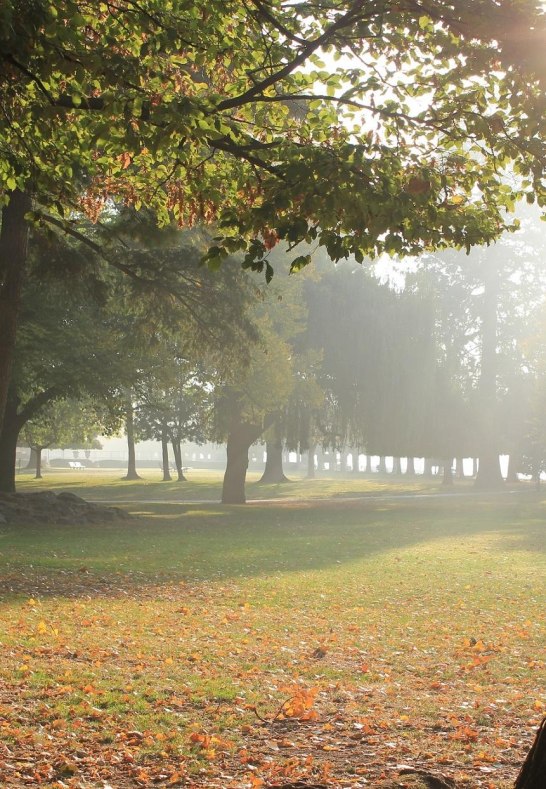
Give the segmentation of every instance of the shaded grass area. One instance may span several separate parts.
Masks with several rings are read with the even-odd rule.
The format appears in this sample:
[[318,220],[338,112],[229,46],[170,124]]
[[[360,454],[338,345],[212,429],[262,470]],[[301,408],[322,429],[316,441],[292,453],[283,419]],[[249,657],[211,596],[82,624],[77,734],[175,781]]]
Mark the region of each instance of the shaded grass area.
[[[87,470],[82,472],[58,471],[45,474],[43,480],[34,480],[30,474],[19,474],[17,480],[18,490],[23,491],[53,490],[57,491],[68,490],[91,500],[106,499],[111,501],[162,500],[168,501],[193,500],[219,501],[221,497],[222,480],[223,476],[221,472],[201,470],[189,470],[187,482],[163,482],[160,473],[154,470],[143,470],[141,480],[131,481],[122,480],[120,471]],[[247,475],[247,495],[248,499],[325,498],[333,497],[342,498],[357,495],[407,494],[435,492],[443,490],[439,481],[421,477],[392,479],[385,475],[365,475],[325,477],[310,480],[294,476],[289,482],[280,484],[261,484],[259,480],[260,474],[252,472]],[[471,487],[472,482],[461,482],[456,489],[466,490]]]
[[[244,508],[214,505],[146,504],[136,501],[126,508],[139,517],[122,524],[55,526],[0,530],[0,566],[2,570],[0,735],[9,751],[0,766],[3,785],[24,786],[37,771],[42,785],[87,781],[94,785],[244,787],[278,780],[318,778],[349,787],[363,787],[397,773],[400,763],[445,772],[467,787],[510,787],[531,738],[532,730],[546,709],[544,656],[546,595],[545,504],[538,495],[501,497],[257,503]],[[294,714],[272,719],[287,698],[299,700]]]

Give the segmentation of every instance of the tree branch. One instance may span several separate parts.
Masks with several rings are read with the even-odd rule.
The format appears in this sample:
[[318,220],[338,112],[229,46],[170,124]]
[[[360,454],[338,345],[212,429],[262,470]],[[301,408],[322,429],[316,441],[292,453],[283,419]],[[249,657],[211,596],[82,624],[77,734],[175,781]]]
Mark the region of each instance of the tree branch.
[[295,69],[304,64],[311,54],[324,45],[340,30],[352,24],[362,4],[359,0],[355,0],[349,10],[333,23],[318,37],[304,45],[300,53],[283,67],[238,96],[220,101],[215,110],[220,111],[247,104],[260,95],[268,88],[290,75]]

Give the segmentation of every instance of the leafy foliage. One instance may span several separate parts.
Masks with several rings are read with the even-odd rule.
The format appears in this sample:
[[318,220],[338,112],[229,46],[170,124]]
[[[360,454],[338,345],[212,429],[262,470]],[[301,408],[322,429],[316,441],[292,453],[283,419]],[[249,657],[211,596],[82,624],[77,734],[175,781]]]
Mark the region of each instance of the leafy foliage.
[[[537,45],[543,27],[538,4],[532,0],[499,6],[491,0],[455,9],[448,3],[421,4],[418,8],[386,0],[373,4],[274,1],[185,3],[180,0],[88,4],[79,0],[60,3],[37,0],[3,7],[0,45],[5,76],[0,93],[3,156],[0,176],[5,201],[16,187],[35,195],[37,218],[71,230],[76,211],[97,219],[111,200],[154,209],[163,222],[216,222],[225,235],[208,253],[213,265],[227,253],[245,248],[247,265],[262,268],[264,254],[281,238],[292,244],[317,239],[334,259],[383,251],[400,254],[446,244],[468,247],[496,236],[504,224],[500,209],[511,206],[517,189],[542,200],[543,102]],[[519,175],[515,187],[506,178],[507,172]],[[295,270],[308,262],[304,255],[294,261]],[[518,28],[518,45],[511,33]]]

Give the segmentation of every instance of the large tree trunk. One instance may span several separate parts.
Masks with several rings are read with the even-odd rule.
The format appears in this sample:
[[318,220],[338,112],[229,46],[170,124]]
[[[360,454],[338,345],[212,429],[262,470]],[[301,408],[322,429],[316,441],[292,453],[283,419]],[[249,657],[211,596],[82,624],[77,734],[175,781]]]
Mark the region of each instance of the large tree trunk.
[[475,482],[476,487],[488,490],[501,489],[504,484],[500,468],[500,462],[497,441],[497,346],[497,307],[499,284],[495,260],[488,261],[484,265],[484,286],[482,320],[482,343],[480,385],[481,423],[479,466]]
[[25,216],[31,208],[31,200],[28,194],[16,190],[10,195],[8,204],[2,209],[2,223],[0,233],[0,430],[3,423],[7,400],[15,343],[23,280],[27,256],[29,228]]
[[162,461],[163,481],[172,481],[170,470],[168,452],[168,439],[164,430],[163,430],[161,435],[162,457]]
[[357,450],[353,448],[352,453],[352,472],[355,473],[359,473],[360,469],[359,460],[359,454]]
[[431,477],[433,476],[433,464],[431,459],[429,458],[425,458],[424,461],[424,476]]
[[175,464],[177,471],[177,481],[182,482],[188,481],[187,480],[183,472],[182,455],[181,446],[181,442],[173,439],[172,442],[173,452],[175,460]]
[[266,416],[262,425],[243,422],[239,413],[232,418],[227,444],[227,462],[222,491],[222,504],[246,504],[245,487],[246,474],[248,466],[248,453],[250,448],[258,439],[273,423],[275,418],[273,414]]
[[401,467],[401,461],[400,457],[393,457],[393,463],[392,474],[398,476],[400,476],[402,472]]
[[261,483],[279,483],[288,482],[289,480],[285,475],[283,470],[282,447],[282,443],[279,438],[266,441],[266,462],[264,471],[260,480]]
[[18,438],[21,427],[17,415],[17,400],[8,395],[5,410],[5,417],[2,430],[0,433],[0,492],[5,493],[10,493],[15,492],[16,452]]
[[415,459],[412,455],[411,457],[407,457],[406,474],[406,475],[410,476],[414,476],[416,475],[415,464]]
[[386,460],[385,456],[380,456],[379,461],[378,469],[378,473],[382,474],[386,474]]
[[134,415],[132,403],[129,403],[126,410],[126,431],[128,451],[128,460],[127,473],[123,480],[136,480],[141,479],[136,470],[136,456],[135,445],[134,422]]
[[227,443],[227,463],[223,481],[222,498],[222,504],[246,504],[245,485],[248,464],[248,452],[252,444],[257,438],[256,434],[257,430],[256,426],[238,422],[231,427]]

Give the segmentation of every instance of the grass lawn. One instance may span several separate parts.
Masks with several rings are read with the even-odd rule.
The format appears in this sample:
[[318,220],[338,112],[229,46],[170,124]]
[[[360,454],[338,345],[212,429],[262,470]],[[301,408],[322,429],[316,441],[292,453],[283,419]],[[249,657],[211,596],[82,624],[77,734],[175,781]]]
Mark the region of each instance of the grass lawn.
[[123,506],[138,517],[120,524],[0,528],[0,567],[2,574],[0,692],[0,781],[4,786],[90,787],[258,787],[314,778],[345,787],[364,788],[395,777],[405,764],[455,777],[461,787],[510,788],[546,707],[544,650],[546,601],[545,500],[532,492],[487,497],[379,498],[342,499],[342,493],[377,494],[371,483],[327,481],[268,487],[262,496],[279,500],[231,508],[213,504],[180,504],[182,487],[196,499],[218,497],[218,481],[208,478],[181,486],[176,483],[118,483],[115,475],[92,477],[66,473],[47,478],[43,486],[89,493],[89,498],[134,502]]
[[[145,469],[140,472],[142,480],[126,481],[122,479],[123,471],[119,469],[105,471],[98,468],[81,472],[65,470],[46,471],[43,480],[34,480],[31,473],[19,473],[17,480],[18,490],[67,490],[91,500],[109,500],[114,502],[153,501],[220,501],[221,495],[223,472],[195,469],[187,472],[188,482],[163,482],[161,471],[154,469]],[[441,480],[419,477],[394,479],[386,475],[337,475],[333,477],[321,476],[312,481],[293,474],[290,482],[279,484],[259,484],[260,473],[250,472],[247,476],[247,499],[252,500],[300,498],[346,498],[355,496],[421,494],[442,491]],[[453,491],[468,491],[472,486],[472,481],[458,482]]]

